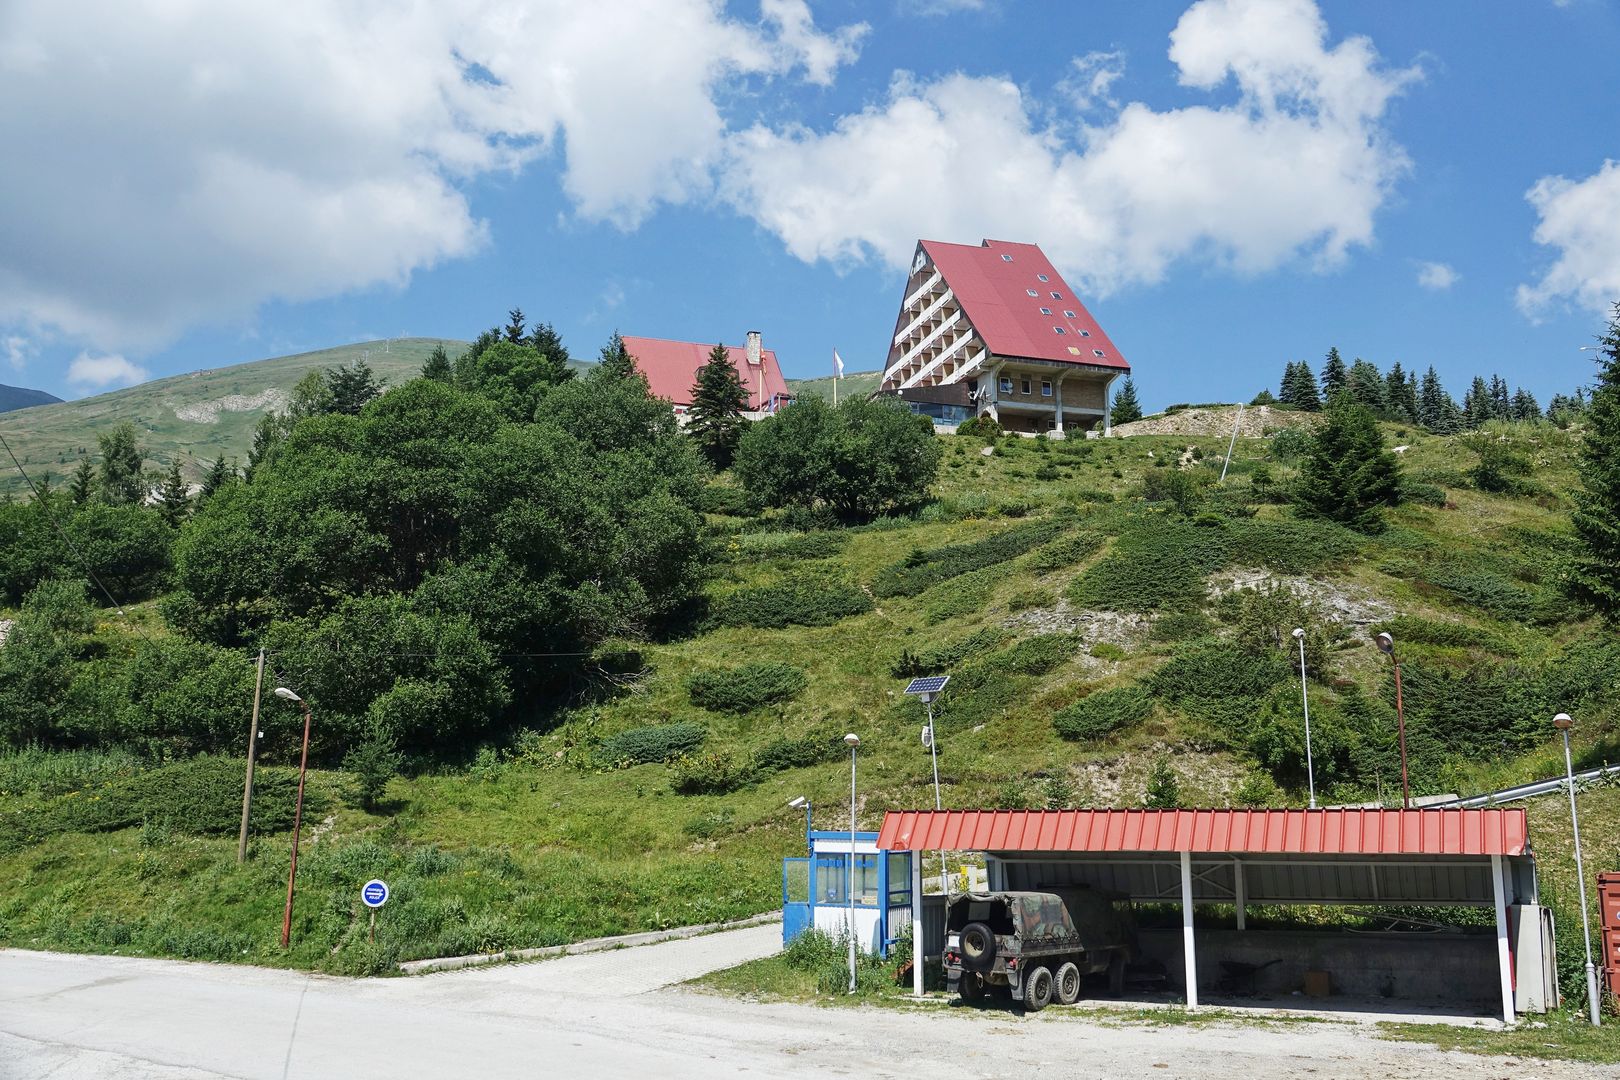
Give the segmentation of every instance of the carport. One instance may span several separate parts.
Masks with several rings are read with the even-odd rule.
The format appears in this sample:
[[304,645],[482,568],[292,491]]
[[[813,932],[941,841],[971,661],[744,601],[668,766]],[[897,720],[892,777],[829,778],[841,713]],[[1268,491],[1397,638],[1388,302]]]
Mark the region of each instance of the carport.
[[[1550,921],[1538,904],[1536,873],[1523,809],[1373,809],[1171,810],[1123,809],[1043,811],[892,811],[886,814],[877,842],[879,850],[981,852],[985,857],[991,890],[1032,890],[1079,884],[1118,891],[1139,902],[1179,903],[1182,916],[1181,948],[1187,1007],[1198,1007],[1200,974],[1193,916],[1196,905],[1231,905],[1239,934],[1247,930],[1247,909],[1253,905],[1461,906],[1493,908],[1495,920],[1495,976],[1500,985],[1501,1016],[1510,1024],[1519,1012],[1546,1011],[1553,988]],[[915,859],[912,895],[913,938],[922,956],[936,955],[943,944],[924,935],[922,890],[915,878],[922,860]],[[914,993],[922,994],[922,964],[914,965]],[[1429,963],[1413,949],[1411,965]]]

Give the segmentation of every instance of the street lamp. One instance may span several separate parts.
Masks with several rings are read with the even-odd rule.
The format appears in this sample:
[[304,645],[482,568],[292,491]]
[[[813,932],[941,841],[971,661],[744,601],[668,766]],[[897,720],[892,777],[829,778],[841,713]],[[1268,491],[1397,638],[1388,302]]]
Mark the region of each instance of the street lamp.
[[1581,851],[1569,733],[1573,723],[1568,713],[1558,713],[1553,720],[1553,724],[1562,734],[1566,760],[1566,771],[1574,840],[1574,849],[1579,897],[1583,928],[1583,941],[1586,957],[1586,977],[1591,1023],[1595,1026],[1600,1025],[1600,1006],[1595,969],[1592,958],[1589,919],[1584,883],[1584,867]]
[[794,809],[803,809],[806,814],[806,834],[807,846],[810,846],[810,836],[812,825],[812,809],[810,801],[805,796],[797,796],[789,801],[787,805]]
[[[923,745],[930,750],[932,765],[934,790],[936,798],[936,811],[943,810],[937,758],[938,741],[932,713],[932,703],[941,693],[950,680],[950,676],[941,676],[929,676],[912,679],[904,691],[906,696],[919,696],[924,703],[927,714],[927,724],[922,733]],[[949,897],[948,874],[946,868],[945,853],[942,849],[939,853],[940,859],[942,893]]]
[[849,746],[851,757],[850,822],[850,848],[848,868],[848,937],[849,941],[848,964],[848,992],[852,994],[856,991],[856,953],[854,871],[856,855],[856,757],[860,739],[855,733],[847,733],[843,740]]
[[1306,668],[1304,642],[1305,632],[1303,628],[1293,628],[1292,635],[1298,643],[1300,660],[1301,684],[1305,731],[1305,745],[1307,760],[1307,772],[1309,791],[1309,807],[1313,810],[1317,808],[1314,786],[1314,775],[1306,677]]
[[293,842],[281,940],[282,947],[287,949],[290,939],[290,925],[294,901],[294,893],[302,810],[311,726],[310,711],[307,702],[287,687],[277,687],[274,692],[276,696],[301,706],[304,716],[304,730],[295,811]]
[[1376,647],[1391,658],[1394,670],[1395,683],[1403,800],[1403,809],[1410,809],[1410,798],[1408,778],[1406,741],[1402,695],[1401,668],[1394,651],[1394,640],[1388,632],[1380,632],[1375,639]]

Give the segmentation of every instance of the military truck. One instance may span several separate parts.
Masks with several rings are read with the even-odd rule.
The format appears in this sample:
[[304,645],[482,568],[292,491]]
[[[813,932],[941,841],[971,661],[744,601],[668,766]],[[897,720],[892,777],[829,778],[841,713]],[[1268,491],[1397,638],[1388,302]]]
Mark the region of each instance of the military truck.
[[1125,895],[1076,885],[1037,892],[970,893],[954,898],[947,908],[944,962],[949,991],[972,1003],[993,992],[1005,993],[1032,1013],[1053,1002],[1072,1005],[1080,998],[1082,977],[1106,971],[1111,995],[1122,993],[1126,968],[1138,953],[1134,920]]

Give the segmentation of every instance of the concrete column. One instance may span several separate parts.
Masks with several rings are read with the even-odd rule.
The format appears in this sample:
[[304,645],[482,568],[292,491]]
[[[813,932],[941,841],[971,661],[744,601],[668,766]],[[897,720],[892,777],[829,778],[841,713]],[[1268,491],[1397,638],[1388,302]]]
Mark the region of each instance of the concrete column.
[[1053,383],[1055,406],[1055,421],[1054,434],[1062,436],[1064,432],[1064,425],[1062,395],[1062,387],[1065,376],[1054,376]]
[[913,992],[916,997],[922,997],[924,993],[924,980],[923,969],[925,954],[923,932],[922,852],[913,850],[910,854],[911,869],[912,931],[913,963]]
[[1104,383],[1104,426],[1103,435],[1107,438],[1111,433],[1111,408],[1112,386],[1118,375],[1113,375]]
[[1193,900],[1191,859],[1190,852],[1184,850],[1180,855],[1181,885],[1181,899],[1183,923],[1186,1004],[1189,1011],[1195,1011],[1198,1006],[1196,952],[1193,925]]
[[1001,367],[997,365],[990,370],[988,375],[989,385],[989,402],[988,415],[999,423],[999,412],[998,408],[999,396],[999,382]]
[[1246,930],[1246,885],[1244,873],[1244,866],[1240,860],[1234,860],[1233,866],[1234,878],[1234,899],[1236,918],[1236,929],[1240,931]]
[[1512,962],[1508,935],[1503,860],[1501,855],[1492,855],[1491,863],[1501,995],[1504,1025],[1512,1026],[1515,1022]]

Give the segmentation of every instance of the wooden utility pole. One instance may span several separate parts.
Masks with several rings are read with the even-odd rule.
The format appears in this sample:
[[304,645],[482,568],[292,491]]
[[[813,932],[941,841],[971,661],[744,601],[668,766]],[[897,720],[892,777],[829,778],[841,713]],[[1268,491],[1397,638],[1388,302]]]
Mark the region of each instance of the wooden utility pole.
[[265,651],[262,646],[258,654],[254,696],[250,729],[244,790],[237,859],[239,864],[245,862],[258,734],[263,677],[265,665]]

